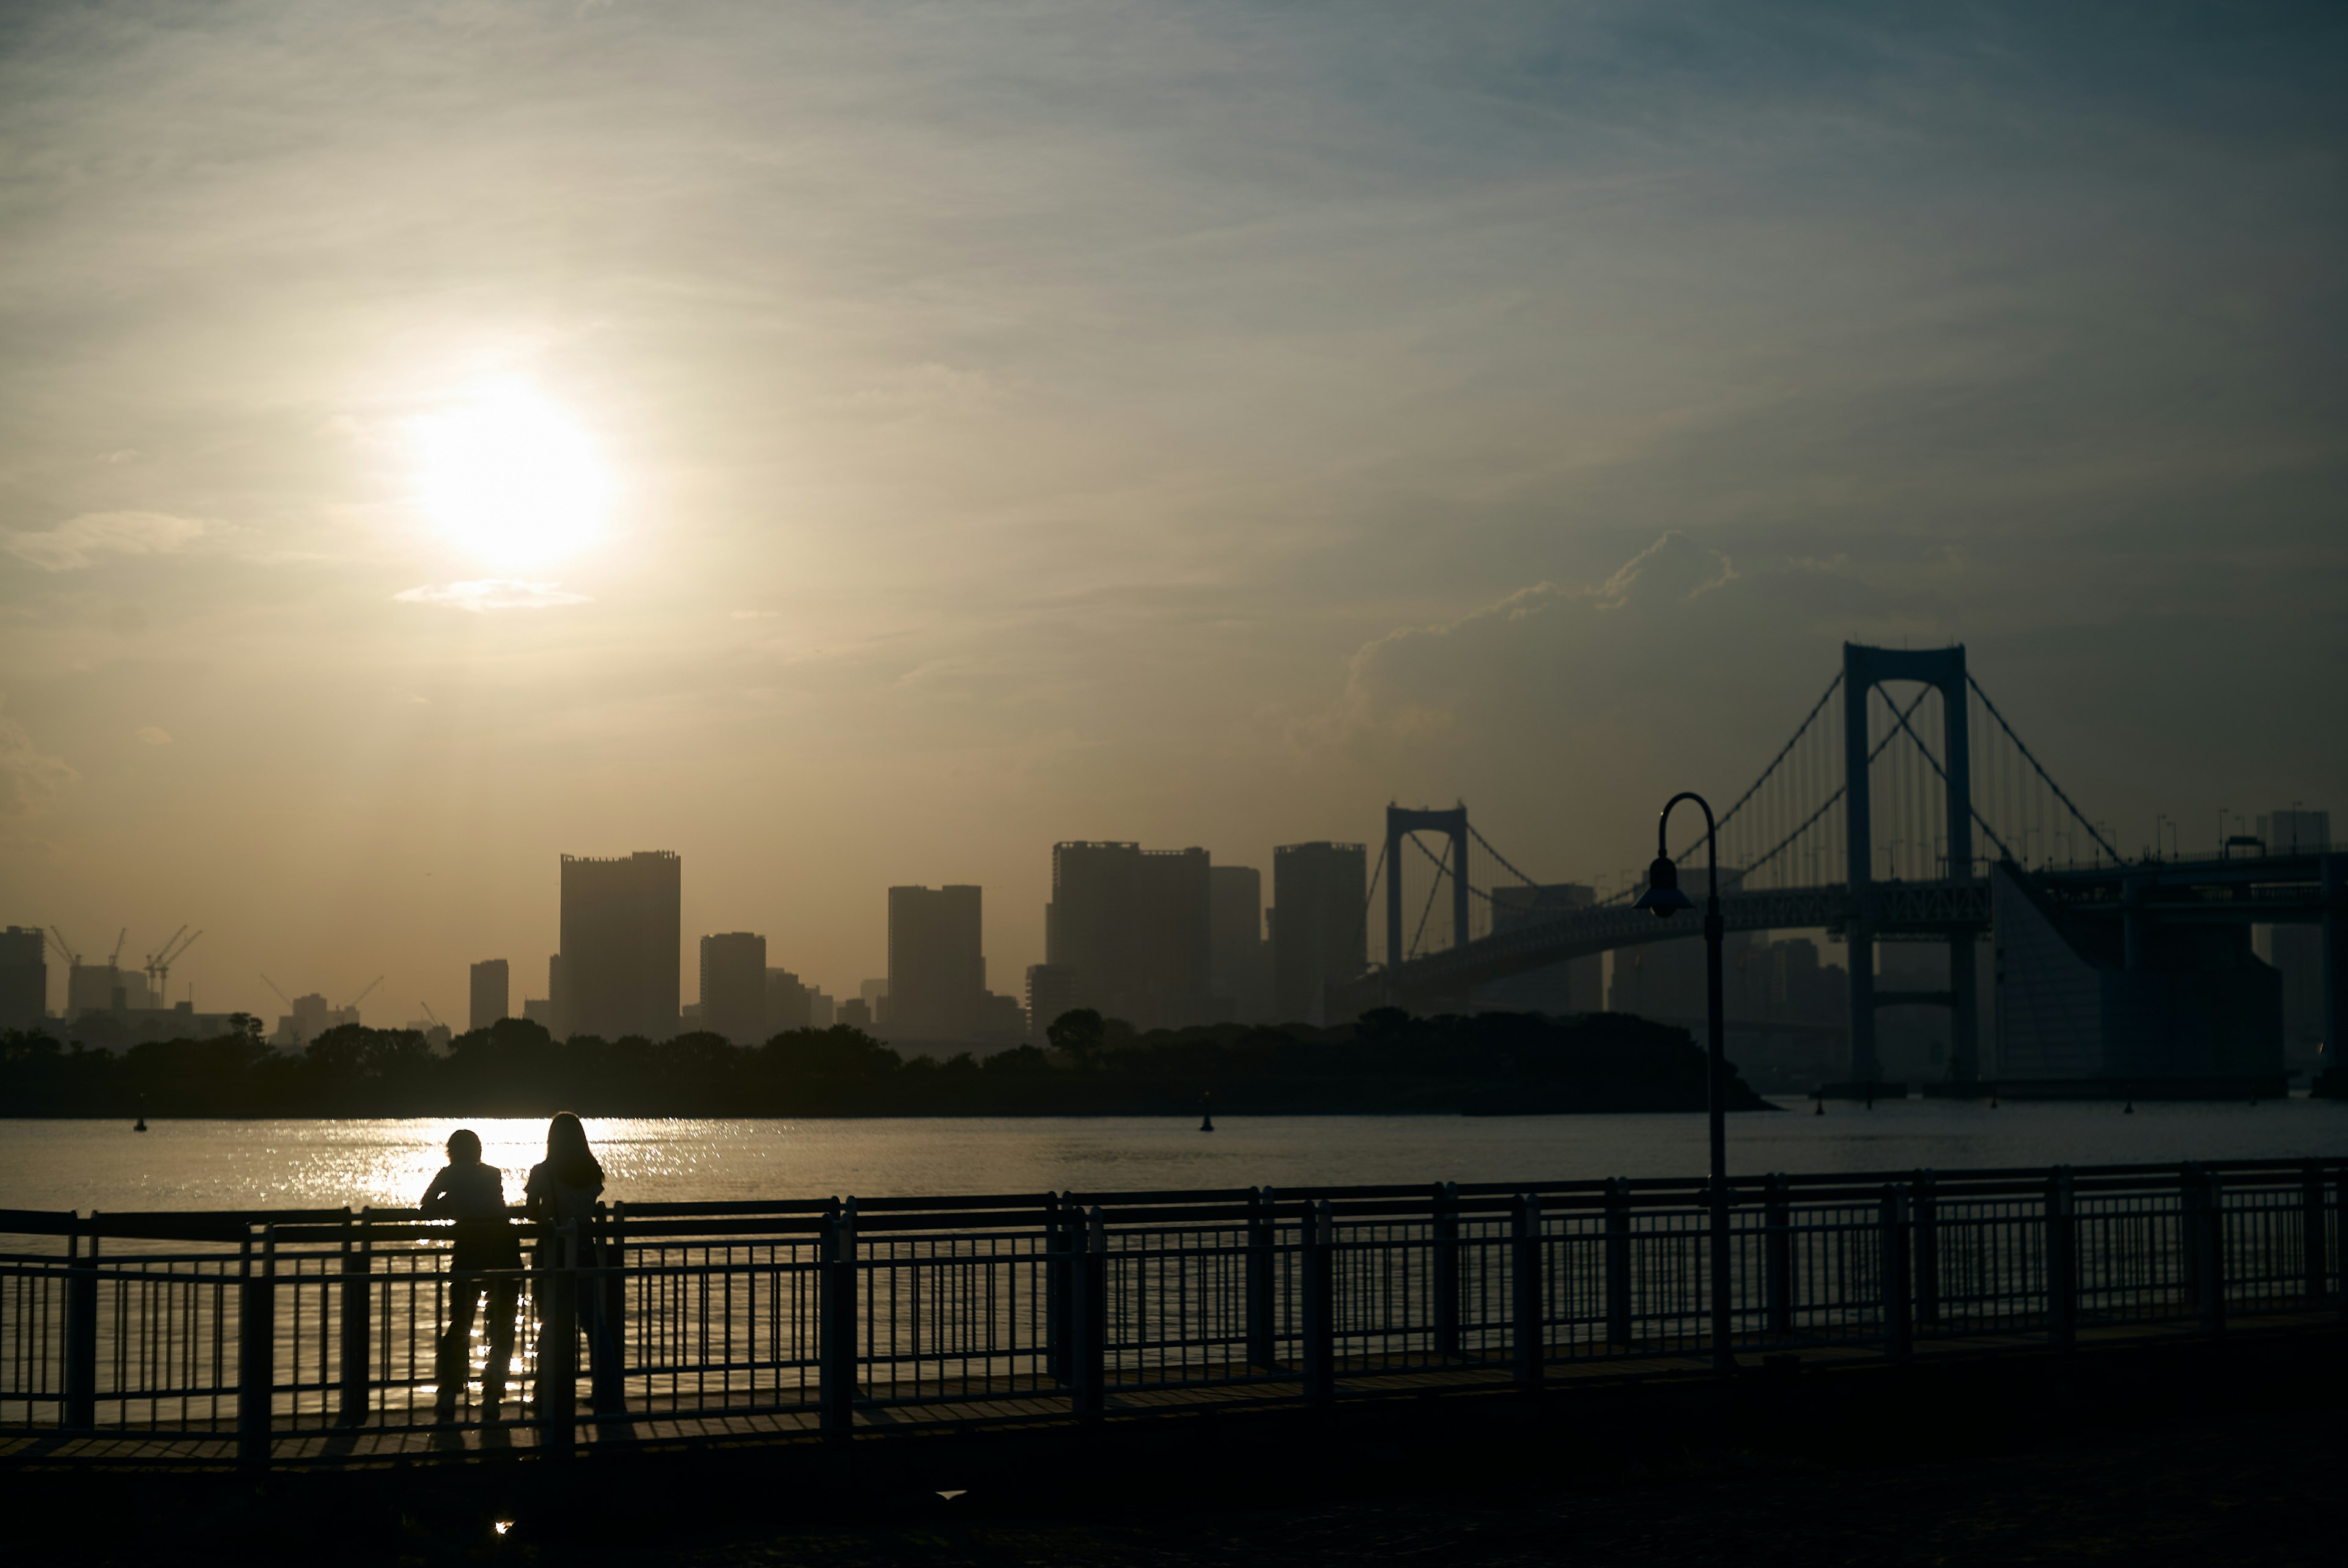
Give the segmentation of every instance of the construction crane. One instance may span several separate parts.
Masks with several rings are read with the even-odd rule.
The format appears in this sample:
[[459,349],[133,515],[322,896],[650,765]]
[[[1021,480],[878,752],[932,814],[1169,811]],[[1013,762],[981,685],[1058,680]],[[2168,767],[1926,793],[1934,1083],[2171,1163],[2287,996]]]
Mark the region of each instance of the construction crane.
[[290,1010],[294,1007],[293,999],[273,980],[264,973],[260,977],[281,999]]
[[52,926],[46,928],[48,936],[59,955],[64,958],[69,968],[80,966],[81,957],[71,949],[57,927]]
[[109,967],[118,969],[121,952],[127,939],[127,926],[118,934],[117,945],[108,960]]
[[420,1002],[427,1017],[435,1027],[445,1027],[431,1008],[428,1002]]
[[352,1011],[356,1009],[360,1002],[378,986],[386,976],[379,975],[341,1010]]
[[201,930],[186,936],[187,927],[184,923],[157,952],[148,955],[145,968],[158,1007],[169,1007],[168,987],[170,966],[205,934]]

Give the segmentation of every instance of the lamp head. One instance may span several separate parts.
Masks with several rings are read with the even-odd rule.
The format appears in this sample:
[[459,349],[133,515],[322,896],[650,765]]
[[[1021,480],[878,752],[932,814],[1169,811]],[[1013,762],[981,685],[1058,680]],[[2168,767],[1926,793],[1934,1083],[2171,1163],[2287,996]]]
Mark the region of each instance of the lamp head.
[[1650,887],[1632,906],[1634,909],[1649,911],[1660,918],[1667,918],[1684,910],[1693,910],[1695,907],[1694,900],[1679,888],[1676,867],[1673,862],[1666,856],[1658,856],[1649,867]]

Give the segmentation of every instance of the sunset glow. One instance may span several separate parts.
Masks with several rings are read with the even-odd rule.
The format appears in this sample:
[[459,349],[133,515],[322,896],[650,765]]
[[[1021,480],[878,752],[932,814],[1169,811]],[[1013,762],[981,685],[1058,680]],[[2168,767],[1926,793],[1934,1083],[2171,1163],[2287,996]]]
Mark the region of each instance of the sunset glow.
[[574,554],[602,535],[611,500],[612,480],[592,441],[557,406],[520,381],[492,384],[455,407],[418,422],[420,499],[435,521],[468,554],[500,568],[538,566]]

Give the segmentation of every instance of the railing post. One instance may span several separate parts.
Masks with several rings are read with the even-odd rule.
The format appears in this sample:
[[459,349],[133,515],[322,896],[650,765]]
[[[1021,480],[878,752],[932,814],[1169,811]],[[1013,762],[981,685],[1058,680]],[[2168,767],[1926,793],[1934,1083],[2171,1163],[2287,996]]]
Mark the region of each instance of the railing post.
[[555,1228],[551,1264],[543,1277],[546,1291],[538,1347],[537,1410],[541,1451],[552,1458],[569,1458],[575,1449],[578,1318],[577,1222]]
[[1457,1183],[1439,1184],[1434,1191],[1432,1278],[1436,1354],[1446,1358],[1457,1358],[1460,1351],[1458,1213]]
[[1307,1399],[1329,1400],[1334,1394],[1334,1211],[1328,1199],[1303,1206],[1301,1233],[1303,1245],[1302,1294],[1303,1385]]
[[1912,1223],[1910,1248],[1915,1322],[1925,1325],[1936,1325],[1940,1317],[1940,1280],[1937,1201],[1934,1171],[1925,1169],[1916,1172],[1910,1206]]
[[274,1352],[274,1226],[263,1227],[261,1255],[255,1260],[247,1236],[241,1283],[238,1403],[238,1448],[240,1466],[251,1470],[265,1469],[271,1460],[273,1439]]
[[88,1225],[86,1250],[79,1225],[68,1235],[69,1255],[66,1284],[61,1425],[67,1430],[89,1431],[96,1427],[98,1279],[96,1267],[99,1244],[98,1216],[93,1210]]
[[1073,1404],[1078,1415],[1096,1417],[1107,1409],[1107,1248],[1105,1214],[1097,1204],[1083,1213],[1079,1225],[1072,1236],[1076,1247],[1072,1272],[1071,1307],[1075,1330],[1073,1350]]
[[2069,1167],[2055,1167],[2047,1181],[2044,1203],[2046,1317],[2049,1339],[2059,1347],[2074,1343],[2076,1326],[2076,1275],[2074,1254],[2073,1181]]
[[2222,1184],[2217,1174],[2205,1169],[2200,1172],[2198,1251],[2201,1260],[2202,1313],[2206,1330],[2212,1335],[2223,1334],[2227,1324],[2228,1268],[2225,1216]]
[[2328,1272],[2325,1194],[2320,1162],[2310,1160],[2305,1166],[2302,1197],[2303,1253],[2306,1299],[2311,1308],[2322,1305],[2328,1294]]
[[[599,1227],[602,1232],[596,1257],[606,1271],[599,1276],[600,1299],[602,1310],[603,1348],[615,1361],[609,1373],[599,1375],[598,1381],[624,1399],[627,1334],[625,1225],[626,1203],[623,1200],[611,1204],[607,1219],[602,1204],[598,1204]],[[608,1415],[618,1411],[598,1411]]]
[[858,1273],[854,1197],[850,1197],[841,1210],[829,1217],[824,1232],[819,1276],[819,1428],[828,1437],[843,1440],[851,1434],[856,1390]]
[[2333,1201],[2333,1221],[2335,1242],[2333,1262],[2338,1277],[2337,1303],[2343,1314],[2348,1314],[2348,1167],[2343,1167],[2334,1184]]
[[1632,1342],[1632,1235],[1628,1190],[1620,1177],[1608,1180],[1604,1196],[1605,1280],[1608,1344],[1616,1348],[1628,1348]]
[[1543,1379],[1546,1323],[1544,1311],[1540,1203],[1537,1194],[1522,1194],[1516,1200],[1511,1212],[1511,1255],[1513,1377],[1519,1388],[1537,1387]]
[[1910,1291],[1910,1196],[1905,1187],[1887,1184],[1880,1202],[1879,1223],[1883,1301],[1882,1307],[1888,1353],[1894,1358],[1906,1358],[1913,1351]]
[[350,1425],[366,1421],[371,1404],[370,1355],[371,1349],[371,1210],[363,1210],[355,1225],[346,1206],[342,1247],[342,1284],[340,1291],[340,1420]]
[[1275,1245],[1277,1233],[1274,1193],[1269,1186],[1251,1191],[1243,1307],[1249,1365],[1259,1370],[1271,1371],[1278,1369],[1275,1301],[1275,1284],[1280,1269]]
[[1793,1329],[1793,1259],[1789,1184],[1782,1172],[1767,1176],[1765,1195],[1765,1262],[1768,1329],[1771,1336],[1782,1339],[1790,1337]]
[[1044,1247],[1043,1271],[1044,1358],[1046,1375],[1065,1387],[1069,1378],[1069,1360],[1067,1306],[1069,1235],[1064,1220],[1062,1198],[1058,1193],[1045,1193],[1041,1221]]

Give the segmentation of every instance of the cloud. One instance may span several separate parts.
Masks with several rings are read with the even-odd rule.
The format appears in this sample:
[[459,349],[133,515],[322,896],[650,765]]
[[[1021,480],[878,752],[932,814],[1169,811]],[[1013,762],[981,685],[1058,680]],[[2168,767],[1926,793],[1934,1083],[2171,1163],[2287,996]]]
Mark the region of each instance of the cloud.
[[0,822],[16,822],[40,815],[54,799],[60,786],[80,776],[61,759],[38,753],[22,724],[4,712],[0,712]]
[[139,728],[135,733],[136,738],[147,745],[158,747],[167,746],[172,743],[172,737],[168,732],[158,726],[149,725]]
[[53,530],[13,531],[0,537],[0,548],[48,571],[61,571],[88,568],[106,556],[137,556],[170,553],[182,548],[207,531],[205,524],[196,519],[153,512],[120,511],[80,514]]
[[557,583],[533,583],[502,579],[418,586],[392,596],[396,601],[433,605],[479,613],[505,610],[539,610],[593,602],[591,596],[566,591]]

